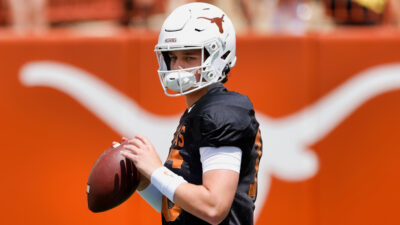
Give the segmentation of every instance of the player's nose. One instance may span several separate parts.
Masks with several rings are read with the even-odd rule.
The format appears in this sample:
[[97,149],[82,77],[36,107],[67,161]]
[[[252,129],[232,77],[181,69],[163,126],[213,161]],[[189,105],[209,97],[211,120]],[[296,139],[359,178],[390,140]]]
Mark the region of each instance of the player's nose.
[[174,70],[183,69],[184,67],[183,62],[182,60],[178,58],[179,59],[176,59],[174,63],[171,65],[171,69]]

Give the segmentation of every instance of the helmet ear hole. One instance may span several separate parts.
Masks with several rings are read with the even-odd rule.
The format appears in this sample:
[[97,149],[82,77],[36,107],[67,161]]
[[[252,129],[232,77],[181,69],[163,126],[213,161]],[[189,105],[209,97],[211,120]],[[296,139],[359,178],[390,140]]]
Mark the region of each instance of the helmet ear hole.
[[225,54],[221,56],[221,59],[225,60],[229,55],[231,52],[229,49]]
[[207,49],[204,48],[204,61],[206,61],[210,55],[210,54]]

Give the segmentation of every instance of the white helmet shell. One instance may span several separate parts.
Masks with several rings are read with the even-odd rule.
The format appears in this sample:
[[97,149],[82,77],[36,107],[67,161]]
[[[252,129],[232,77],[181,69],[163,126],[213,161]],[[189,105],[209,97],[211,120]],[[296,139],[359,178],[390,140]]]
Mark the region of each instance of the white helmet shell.
[[[174,10],[167,18],[162,26],[159,36],[158,42],[155,48],[159,65],[158,71],[161,83],[167,96],[177,96],[187,94],[196,91],[213,83],[219,82],[225,78],[226,74],[236,63],[236,34],[232,22],[222,10],[215,6],[205,3],[190,3],[181,6]],[[202,64],[195,68],[185,68],[181,70],[170,70],[168,57],[166,53],[170,51],[185,50],[198,49],[202,50],[202,56],[204,56],[204,51],[207,51],[209,55],[206,60],[202,60]],[[200,79],[195,78],[194,69],[202,71]],[[172,94],[169,90],[176,92]]]

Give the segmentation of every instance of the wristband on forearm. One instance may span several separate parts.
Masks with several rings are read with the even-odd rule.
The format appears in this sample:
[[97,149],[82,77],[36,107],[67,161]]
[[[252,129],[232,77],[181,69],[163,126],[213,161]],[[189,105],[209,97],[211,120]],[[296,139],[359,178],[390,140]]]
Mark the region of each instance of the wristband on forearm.
[[163,166],[154,171],[151,176],[151,183],[164,195],[171,201],[174,202],[174,196],[175,192],[179,185],[186,182],[183,177],[179,176],[171,171],[167,168]]

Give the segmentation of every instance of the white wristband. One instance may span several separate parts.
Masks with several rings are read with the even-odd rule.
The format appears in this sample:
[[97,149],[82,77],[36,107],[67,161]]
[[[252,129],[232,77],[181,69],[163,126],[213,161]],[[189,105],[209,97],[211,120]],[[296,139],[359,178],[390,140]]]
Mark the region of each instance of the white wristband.
[[165,167],[164,166],[157,169],[152,173],[151,178],[151,183],[164,195],[171,201],[174,202],[174,194],[179,185],[188,182],[183,179],[183,177],[177,175]]

